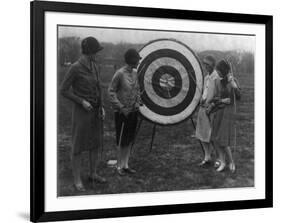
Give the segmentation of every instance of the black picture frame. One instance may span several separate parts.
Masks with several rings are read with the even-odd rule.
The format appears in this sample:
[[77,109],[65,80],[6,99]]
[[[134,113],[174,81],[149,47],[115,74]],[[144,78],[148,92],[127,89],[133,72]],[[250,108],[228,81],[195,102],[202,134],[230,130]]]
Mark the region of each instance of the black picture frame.
[[[273,99],[273,35],[273,17],[268,15],[239,14],[215,12],[193,11],[182,10],[150,8],[115,6],[73,3],[35,1],[31,3],[30,27],[31,26],[31,88],[31,124],[30,177],[30,213],[30,220],[34,222],[69,220],[134,216],[195,212],[243,209],[273,207]],[[45,157],[44,153],[45,145],[45,122],[44,124],[45,110],[44,63],[45,21],[44,14],[49,11],[54,12],[66,12],[96,14],[146,17],[200,20],[209,21],[221,21],[241,23],[264,24],[266,28],[265,35],[266,47],[265,51],[266,97],[265,118],[266,122],[265,163],[266,168],[265,185],[265,199],[236,201],[218,202],[204,203],[150,206],[121,208],[67,211],[49,212],[45,212],[45,181],[44,177],[45,167]]]

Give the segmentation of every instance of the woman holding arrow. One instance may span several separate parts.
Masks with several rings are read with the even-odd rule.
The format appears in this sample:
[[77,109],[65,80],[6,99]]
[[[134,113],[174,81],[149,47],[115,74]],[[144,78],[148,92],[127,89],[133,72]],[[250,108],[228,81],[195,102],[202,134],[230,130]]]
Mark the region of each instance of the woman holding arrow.
[[220,163],[217,169],[218,173],[224,170],[226,166],[226,157],[229,162],[229,168],[231,172],[234,172],[236,168],[230,147],[233,143],[233,138],[235,146],[236,136],[234,126],[235,117],[236,109],[236,99],[239,100],[241,96],[239,86],[237,82],[234,78],[231,72],[231,67],[229,63],[224,60],[222,60],[217,63],[216,70],[219,75],[220,79],[217,79],[215,85],[215,92],[216,97],[212,100],[206,111],[209,116],[212,112],[214,114],[214,118],[212,124],[213,125],[211,138],[214,143],[215,147],[218,152]]
[[90,178],[95,182],[102,183],[106,183],[106,179],[97,174],[97,168],[99,160],[99,156],[98,156],[102,146],[102,120],[104,119],[105,113],[102,104],[102,94],[99,81],[99,71],[97,67],[95,58],[97,53],[103,49],[98,40],[93,37],[84,38],[81,43],[82,56],[71,66],[62,83],[60,89],[60,93],[65,97],[69,99],[73,102],[72,113],[72,141],[71,160],[74,179],[74,186],[79,191],[85,191],[85,189],[81,179],[81,164],[82,152],[89,151],[90,169]]
[[129,167],[129,163],[130,149],[134,139],[137,125],[138,111],[139,106],[141,106],[140,93],[140,89],[139,87],[137,73],[135,69],[138,65],[141,58],[138,52],[134,49],[128,49],[125,54],[124,57],[126,64],[125,66],[116,71],[114,75],[108,90],[111,102],[115,112],[116,141],[118,150],[117,171],[119,175],[123,176],[127,174],[132,174],[136,172],[135,170]]

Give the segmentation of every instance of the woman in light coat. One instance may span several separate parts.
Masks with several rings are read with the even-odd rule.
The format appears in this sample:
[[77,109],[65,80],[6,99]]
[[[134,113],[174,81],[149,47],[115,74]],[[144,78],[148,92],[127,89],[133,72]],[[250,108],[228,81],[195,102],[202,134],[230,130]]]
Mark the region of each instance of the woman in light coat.
[[138,65],[141,58],[137,51],[134,49],[130,49],[125,53],[124,57],[126,65],[116,71],[114,75],[108,90],[111,102],[115,112],[116,143],[118,150],[117,171],[120,176],[123,176],[127,174],[133,174],[137,171],[129,167],[130,148],[134,139],[137,125],[138,117],[138,110],[141,105],[139,84],[138,81],[137,73],[135,69]]

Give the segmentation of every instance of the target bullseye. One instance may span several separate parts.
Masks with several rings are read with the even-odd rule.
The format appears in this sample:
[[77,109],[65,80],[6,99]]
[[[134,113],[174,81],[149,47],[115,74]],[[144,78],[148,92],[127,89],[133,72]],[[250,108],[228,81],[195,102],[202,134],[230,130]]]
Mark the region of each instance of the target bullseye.
[[161,76],[160,81],[160,86],[167,91],[170,91],[174,86],[175,88],[175,78],[169,74],[167,73],[165,73],[165,74]]

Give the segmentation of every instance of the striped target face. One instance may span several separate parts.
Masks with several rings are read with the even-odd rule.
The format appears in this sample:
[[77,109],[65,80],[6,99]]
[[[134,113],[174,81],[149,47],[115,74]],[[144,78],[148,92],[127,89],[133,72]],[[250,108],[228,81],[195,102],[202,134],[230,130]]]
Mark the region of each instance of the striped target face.
[[142,48],[139,53],[142,58],[138,67],[139,81],[142,94],[141,96],[144,104],[140,109],[141,114],[150,120],[156,123],[165,125],[178,123],[189,117],[192,114],[199,102],[201,97],[203,85],[203,73],[199,62],[195,54],[184,44],[178,41],[169,39],[159,39],[149,43]]

